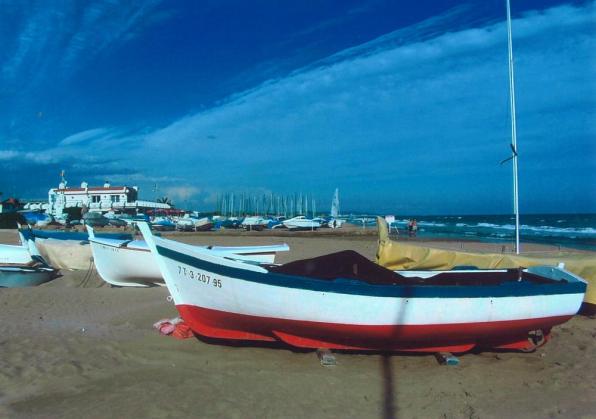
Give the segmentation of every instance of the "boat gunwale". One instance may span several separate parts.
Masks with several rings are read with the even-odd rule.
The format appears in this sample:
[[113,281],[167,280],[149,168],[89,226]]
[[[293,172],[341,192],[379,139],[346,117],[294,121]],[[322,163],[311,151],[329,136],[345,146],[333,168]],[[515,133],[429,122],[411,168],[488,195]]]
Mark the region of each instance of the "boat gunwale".
[[374,284],[350,278],[339,278],[332,280],[270,272],[257,272],[215,263],[156,244],[156,251],[163,257],[218,275],[226,276],[233,279],[247,281],[272,286],[291,288],[299,290],[325,292],[376,297],[407,298],[485,298],[548,296],[560,294],[585,294],[586,284],[582,281],[574,280],[565,282],[553,280],[553,283],[539,284],[527,281],[517,282],[507,282],[497,285],[447,285],[397,284],[393,285],[379,284]]

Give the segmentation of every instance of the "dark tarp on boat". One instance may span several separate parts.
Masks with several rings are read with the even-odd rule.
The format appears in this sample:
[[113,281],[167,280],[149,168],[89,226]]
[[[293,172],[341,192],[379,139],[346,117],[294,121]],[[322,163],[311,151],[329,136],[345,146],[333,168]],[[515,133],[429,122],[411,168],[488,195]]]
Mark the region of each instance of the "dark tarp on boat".
[[498,272],[443,272],[428,278],[412,277],[407,277],[381,266],[352,250],[347,250],[318,257],[291,262],[283,265],[268,267],[269,271],[281,274],[301,276],[326,280],[345,279],[357,280],[376,285],[430,285],[453,286],[483,286],[498,285],[504,282],[523,280],[538,283],[552,283],[553,281],[534,274],[515,269],[511,269]]

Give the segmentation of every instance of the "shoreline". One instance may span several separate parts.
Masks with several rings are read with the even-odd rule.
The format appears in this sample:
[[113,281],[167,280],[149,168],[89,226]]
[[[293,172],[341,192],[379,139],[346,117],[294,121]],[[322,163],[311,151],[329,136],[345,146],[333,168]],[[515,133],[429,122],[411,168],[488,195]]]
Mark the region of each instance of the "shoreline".
[[[378,234],[377,227],[369,227],[365,229],[351,225],[345,225],[341,228],[335,229],[326,228],[313,231],[290,231],[283,229],[265,229],[261,231],[249,231],[241,229],[221,229],[214,231],[184,232],[176,231],[160,231],[159,234],[172,239],[190,243],[206,241],[210,238],[238,238],[243,241],[254,238],[257,242],[261,236],[266,241],[270,238],[332,238],[342,240],[378,240]],[[459,237],[435,237],[423,235],[415,237],[409,237],[404,234],[396,235],[392,233],[390,239],[409,244],[451,250],[456,250],[472,252],[484,252],[509,254],[514,253],[514,242],[481,240],[475,238]],[[596,250],[572,247],[566,244],[549,244],[531,241],[523,241],[523,236],[519,246],[523,249],[521,254],[529,254],[539,252],[563,252],[592,253],[596,254]],[[13,244],[19,244],[16,229],[0,229],[0,243]],[[112,227],[95,228],[98,233],[128,233],[135,237],[140,235],[135,230]],[[81,225],[67,230],[61,226],[51,226],[39,229],[54,231],[85,232]],[[8,242],[3,237],[9,237]],[[9,239],[13,235],[14,239]]]

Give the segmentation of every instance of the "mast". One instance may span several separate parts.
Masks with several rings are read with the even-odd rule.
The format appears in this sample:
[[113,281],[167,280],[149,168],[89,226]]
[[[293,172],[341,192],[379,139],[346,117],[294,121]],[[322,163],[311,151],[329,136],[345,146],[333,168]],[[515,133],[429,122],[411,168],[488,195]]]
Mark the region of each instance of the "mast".
[[510,0],[506,0],[507,14],[508,49],[509,73],[510,102],[511,124],[511,143],[513,166],[513,182],[514,202],[515,224],[516,254],[520,254],[519,217],[519,205],[518,172],[518,157],[516,137],[516,121],[515,98],[514,73],[513,61],[512,38],[511,21]]

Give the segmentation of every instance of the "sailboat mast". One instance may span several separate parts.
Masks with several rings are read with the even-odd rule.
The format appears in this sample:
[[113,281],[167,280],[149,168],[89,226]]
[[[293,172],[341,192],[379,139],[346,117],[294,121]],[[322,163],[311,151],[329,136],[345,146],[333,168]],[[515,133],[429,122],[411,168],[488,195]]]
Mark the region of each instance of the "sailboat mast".
[[520,254],[519,217],[519,200],[518,177],[518,157],[516,135],[516,121],[515,98],[514,73],[512,39],[511,21],[510,0],[506,0],[507,12],[508,49],[509,73],[510,102],[511,124],[511,146],[513,154],[512,158],[513,162],[513,182],[514,202],[515,226],[516,246],[515,244],[516,253]]

